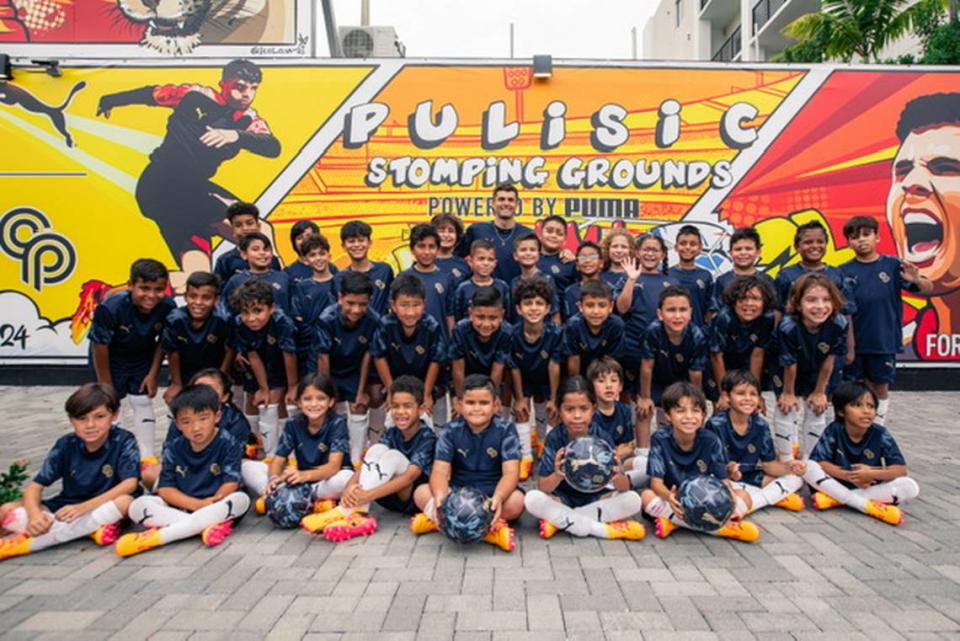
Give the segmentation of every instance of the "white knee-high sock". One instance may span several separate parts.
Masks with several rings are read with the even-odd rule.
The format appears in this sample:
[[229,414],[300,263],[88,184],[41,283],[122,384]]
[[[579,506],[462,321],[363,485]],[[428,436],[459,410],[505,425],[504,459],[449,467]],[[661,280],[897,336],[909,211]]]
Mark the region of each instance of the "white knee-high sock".
[[802,418],[801,413],[802,409],[795,409],[785,414],[775,404],[773,427],[773,439],[777,453],[782,461],[792,460],[794,456],[794,446],[799,443],[799,431]]
[[669,503],[659,497],[654,497],[644,508],[644,512],[655,518],[663,517],[668,518],[672,523],[686,528],[690,528],[683,520],[677,517]]
[[241,517],[250,507],[250,498],[244,492],[235,492],[213,504],[202,508],[171,524],[164,527],[160,530],[161,541],[165,544],[200,534],[206,527]]
[[865,511],[868,499],[862,493],[853,491],[826,473],[816,461],[806,460],[806,471],[803,477],[805,481],[816,489],[828,495],[846,505],[860,511]]
[[423,512],[433,523],[438,524],[438,521],[436,511],[436,507],[434,499],[431,497],[424,506]]
[[619,492],[613,495],[574,509],[576,513],[591,517],[600,522],[608,523],[627,519],[642,511],[642,500],[636,492],[629,491],[625,492]]
[[132,503],[128,511],[130,520],[135,524],[153,528],[166,526],[185,518],[189,513],[170,506],[158,496],[152,495],[147,495],[136,498]]
[[874,422],[879,425],[884,426],[889,407],[889,399],[879,399],[877,406],[877,413]]
[[264,493],[269,482],[269,468],[265,462],[244,459],[241,464],[241,475],[244,486],[259,496]]
[[[379,487],[406,471],[410,464],[406,456],[396,450],[392,450],[381,444],[374,444],[367,451],[360,469],[360,473],[358,482],[361,488],[368,490]],[[369,503],[357,506],[354,510],[340,506],[341,511],[345,514],[349,514],[355,511],[361,511],[368,512],[370,507]]]
[[803,426],[803,448],[802,455],[803,459],[807,459],[818,441],[827,424],[828,415],[826,411],[818,415],[813,412],[808,406],[804,409]]
[[606,538],[607,530],[605,523],[578,512],[554,499],[540,490],[532,490],[525,495],[524,499],[526,510],[538,518],[546,520],[559,529],[578,537],[595,536],[599,538]]
[[248,422],[251,428],[251,433],[259,436],[261,435],[260,426],[260,414],[245,414],[244,415]]
[[353,471],[348,469],[342,469],[328,479],[313,483],[313,495],[314,499],[339,499],[343,491],[353,475]]
[[803,480],[800,476],[789,474],[775,479],[765,486],[761,487],[743,483],[742,487],[750,496],[752,505],[750,509],[751,513],[770,505],[774,505],[782,500],[788,495],[799,490],[803,484]]
[[359,414],[348,412],[347,417],[347,424],[350,447],[350,452],[351,462],[355,462],[360,461],[366,443],[369,426],[369,413]]
[[116,522],[122,519],[123,515],[112,501],[108,501],[88,513],[69,523],[57,520],[53,524],[48,532],[31,540],[31,551],[35,551],[86,536],[96,531],[100,526]]
[[546,407],[546,402],[542,402],[538,403],[534,401],[533,405],[533,409],[531,413],[532,420],[534,421],[533,425],[539,441],[543,440],[552,427],[553,426],[548,425]]
[[154,456],[154,446],[156,421],[152,401],[147,395],[127,395],[133,411],[133,430],[139,447],[141,458]]
[[627,461],[632,461],[632,468],[623,472],[630,479],[631,487],[635,489],[648,487],[650,478],[646,471],[648,462],[648,456],[643,454],[638,454]]
[[520,443],[521,457],[527,459],[533,459],[531,440],[532,423],[529,419],[528,421],[515,423],[517,433]]
[[274,455],[279,441],[279,404],[274,403],[259,407],[259,427],[263,442],[264,455],[269,457]]
[[919,487],[915,480],[909,477],[899,477],[889,481],[876,484],[866,488],[854,491],[869,499],[898,505],[914,499],[919,495]]

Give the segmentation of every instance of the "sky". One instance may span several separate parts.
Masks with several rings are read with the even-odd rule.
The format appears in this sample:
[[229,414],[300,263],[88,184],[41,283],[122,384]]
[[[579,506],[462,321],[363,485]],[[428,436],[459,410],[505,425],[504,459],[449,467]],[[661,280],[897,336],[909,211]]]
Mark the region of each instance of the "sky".
[[[642,55],[642,32],[647,19],[655,10],[659,0],[370,0],[370,25],[375,26],[393,26],[407,51],[407,57],[481,57],[510,58],[509,24],[514,23],[514,57],[530,58],[533,54],[549,54],[556,58],[631,59],[633,54],[631,27],[637,27],[637,55]],[[361,0],[333,0],[335,16],[338,26],[360,25]],[[318,56],[329,55],[321,21]]]

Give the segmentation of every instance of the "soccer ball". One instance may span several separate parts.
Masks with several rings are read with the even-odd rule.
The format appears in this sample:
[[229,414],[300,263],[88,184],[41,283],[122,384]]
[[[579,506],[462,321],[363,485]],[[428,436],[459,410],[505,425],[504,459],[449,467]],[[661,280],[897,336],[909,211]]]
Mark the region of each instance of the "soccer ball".
[[313,502],[313,492],[311,484],[304,483],[295,485],[281,484],[271,493],[266,498],[266,516],[278,527],[288,529],[298,527],[302,518],[311,513]]
[[580,492],[591,493],[600,491],[609,483],[614,474],[616,462],[613,449],[606,440],[592,436],[584,436],[576,439],[567,445],[564,451],[564,459],[562,467],[563,476],[569,485]]
[[438,513],[439,529],[450,539],[459,543],[472,543],[482,540],[492,523],[494,514],[490,507],[490,500],[480,492],[468,487],[461,487],[451,492],[444,501]]
[[735,504],[732,492],[722,481],[712,476],[702,475],[685,480],[680,486],[677,497],[683,509],[684,521],[689,525],[700,530],[710,532],[718,530],[725,525],[734,512]]

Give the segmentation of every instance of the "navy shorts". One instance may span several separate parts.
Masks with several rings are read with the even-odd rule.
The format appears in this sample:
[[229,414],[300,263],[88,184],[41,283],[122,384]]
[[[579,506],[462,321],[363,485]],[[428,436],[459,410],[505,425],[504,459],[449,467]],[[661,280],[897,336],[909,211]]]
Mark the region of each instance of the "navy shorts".
[[889,385],[894,382],[896,373],[896,354],[857,354],[853,363],[845,367],[844,378],[848,380],[866,380],[872,383]]
[[131,374],[119,374],[111,371],[111,377],[113,382],[113,386],[121,400],[127,395],[144,395],[145,392],[140,391],[140,387],[149,370],[145,370]]

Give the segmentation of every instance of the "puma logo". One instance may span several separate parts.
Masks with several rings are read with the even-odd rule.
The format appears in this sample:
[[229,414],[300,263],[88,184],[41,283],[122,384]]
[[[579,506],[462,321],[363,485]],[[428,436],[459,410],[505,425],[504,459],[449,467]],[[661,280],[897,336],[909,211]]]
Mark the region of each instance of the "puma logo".
[[64,138],[67,147],[74,147],[74,141],[66,126],[64,111],[69,105],[76,93],[86,87],[86,81],[80,81],[69,91],[65,100],[58,107],[46,104],[22,87],[5,82],[0,82],[0,104],[11,106],[19,106],[25,110],[34,113],[47,116],[55,128]]

